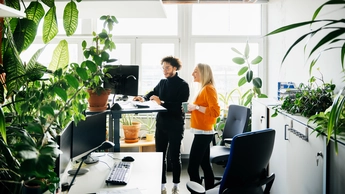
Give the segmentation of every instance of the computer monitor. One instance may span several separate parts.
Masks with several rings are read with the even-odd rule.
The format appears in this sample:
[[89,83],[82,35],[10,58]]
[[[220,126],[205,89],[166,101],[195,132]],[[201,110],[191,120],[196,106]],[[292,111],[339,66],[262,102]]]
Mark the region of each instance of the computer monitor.
[[111,93],[114,94],[118,94],[123,95],[124,98],[121,100],[127,100],[125,99],[129,96],[136,96],[138,95],[139,73],[139,66],[137,65],[106,65],[105,68],[107,71],[112,77],[109,81],[104,83],[104,87],[110,88],[112,89]]
[[56,161],[55,169],[55,173],[60,174],[61,174],[64,172],[68,165],[71,160],[72,143],[73,125],[74,125],[73,121],[72,121],[67,124],[67,125],[62,131],[59,135],[57,135],[56,141],[59,146],[59,148],[62,152],[59,156]]
[[[81,121],[76,124],[74,124],[73,131],[72,151],[71,155],[72,161],[78,160],[85,156],[91,152],[103,143],[106,139],[106,120],[107,112],[102,112],[92,115],[88,115],[85,120]],[[93,163],[98,161],[98,158],[94,158],[90,157],[83,162],[88,163]]]

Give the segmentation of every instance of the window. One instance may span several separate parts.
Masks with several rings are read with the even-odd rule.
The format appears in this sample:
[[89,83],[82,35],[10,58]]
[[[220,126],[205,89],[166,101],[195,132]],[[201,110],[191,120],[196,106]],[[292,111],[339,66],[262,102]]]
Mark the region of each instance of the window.
[[[158,36],[177,35],[178,31],[178,25],[177,20],[178,14],[177,9],[177,5],[165,5],[165,9],[167,18],[118,18],[119,23],[115,25],[114,31],[113,32],[115,36]],[[103,21],[98,21],[97,26],[98,31],[102,30]],[[116,12],[115,15],[116,18]]]
[[[255,57],[258,55],[264,56],[262,35],[263,31],[262,27],[264,19],[262,12],[265,4],[209,4],[166,4],[165,6],[168,19],[129,19],[119,18],[119,24],[115,24],[113,38],[117,49],[110,53],[112,58],[119,59],[115,64],[138,64],[140,68],[139,83],[139,94],[144,94],[153,89],[163,76],[160,64],[161,59],[166,56],[172,55],[180,58],[183,64],[183,69],[179,72],[179,76],[186,80],[192,86],[193,84],[192,71],[197,63],[206,63],[211,65],[215,78],[217,90],[220,93],[229,92],[237,87],[237,83],[239,79],[237,73],[240,67],[232,62],[232,58],[237,55],[230,49],[233,47],[243,52],[246,41],[250,42],[250,57]],[[84,59],[81,48],[81,44],[82,40],[91,41],[91,37],[92,31],[99,32],[103,24],[97,18],[80,21],[78,29],[81,31],[71,37],[67,37],[59,36],[58,39],[67,38],[70,46],[70,61],[75,62]],[[31,47],[22,58],[29,58],[40,46],[40,36],[35,41],[36,47]],[[265,86],[264,75],[262,75],[264,64],[261,64],[253,69],[255,74],[262,78]],[[44,64],[50,64],[51,54],[42,54],[39,60]],[[192,102],[196,93],[191,86],[191,96],[189,101]],[[58,42],[53,40],[49,47],[53,47]],[[46,52],[54,50],[47,47]]]
[[197,4],[193,5],[192,14],[192,35],[237,35],[241,36],[252,35],[261,35],[261,4],[218,4],[214,5],[206,4]]

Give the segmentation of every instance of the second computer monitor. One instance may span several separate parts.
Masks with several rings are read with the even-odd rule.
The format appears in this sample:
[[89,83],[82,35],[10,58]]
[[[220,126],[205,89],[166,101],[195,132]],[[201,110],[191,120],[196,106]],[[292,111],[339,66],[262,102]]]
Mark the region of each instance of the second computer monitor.
[[87,116],[85,120],[78,122],[77,125],[74,125],[73,130],[72,152],[71,154],[72,160],[77,160],[88,154],[102,144],[106,139],[106,120],[107,112],[101,112],[103,113],[99,113],[92,115]]
[[111,94],[120,94],[124,96],[136,96],[138,95],[139,75],[139,66],[137,65],[108,65],[105,67],[107,71],[113,78],[109,80],[110,81],[103,84],[107,88],[111,88],[112,90]]

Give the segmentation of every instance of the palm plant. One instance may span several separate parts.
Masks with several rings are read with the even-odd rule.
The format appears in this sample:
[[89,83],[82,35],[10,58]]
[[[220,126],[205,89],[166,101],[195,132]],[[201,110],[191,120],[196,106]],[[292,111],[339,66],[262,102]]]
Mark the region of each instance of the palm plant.
[[322,10],[325,6],[338,5],[340,9],[344,9],[345,0],[329,0],[316,9],[311,20],[292,24],[281,27],[267,34],[266,36],[274,35],[297,28],[308,25],[310,25],[310,29],[313,24],[322,24],[322,26],[317,28],[316,30],[312,30],[298,38],[289,48],[282,59],[282,64],[290,52],[294,47],[305,39],[309,40],[305,43],[305,49],[311,41],[312,41],[314,37],[319,37],[319,35],[324,33],[327,35],[322,36],[320,40],[313,47],[307,55],[309,59],[315,52],[320,51],[316,57],[311,60],[309,67],[309,73],[311,73],[312,69],[319,59],[323,52],[329,51],[335,49],[340,49],[340,59],[342,69],[344,69],[345,47],[345,39],[340,37],[345,34],[345,27],[344,29],[345,22],[345,18],[339,19],[317,19],[317,17]]
[[[310,30],[305,34],[301,36],[289,47],[282,60],[282,64],[293,48],[305,39],[308,40],[303,49],[306,51],[309,44],[314,45],[307,54],[308,58],[312,60],[309,65],[309,74],[311,74],[313,68],[323,53],[327,51],[336,50],[340,50],[340,61],[341,67],[344,71],[345,51],[345,39],[341,37],[345,34],[345,18],[335,19],[317,19],[318,15],[325,7],[336,6],[340,11],[345,8],[345,0],[329,0],[317,8],[314,13],[311,20],[292,24],[281,27],[265,35],[269,36],[281,33],[304,26],[308,26],[312,27],[313,24],[317,24],[322,25],[314,30]],[[317,124],[316,129],[319,135],[324,133],[327,134],[328,144],[332,134],[335,141],[335,152],[338,153],[337,139],[339,135],[343,135],[344,111],[343,89],[341,89],[330,108],[324,112],[321,112],[316,115],[311,117],[309,122],[313,122]],[[321,37],[321,38],[315,42],[311,40]],[[313,55],[317,52],[320,52],[316,55]]]

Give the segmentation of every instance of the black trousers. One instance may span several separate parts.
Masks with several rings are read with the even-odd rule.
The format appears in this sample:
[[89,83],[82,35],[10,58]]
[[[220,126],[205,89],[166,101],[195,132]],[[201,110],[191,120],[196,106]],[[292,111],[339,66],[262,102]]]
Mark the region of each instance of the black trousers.
[[181,147],[181,142],[183,138],[184,132],[184,126],[182,125],[180,126],[175,127],[177,128],[158,128],[156,129],[155,138],[156,152],[162,152],[163,154],[162,178],[162,183],[166,183],[167,161],[167,153],[169,147],[169,156],[172,167],[173,181],[173,183],[180,183],[181,167],[182,167],[180,147]]
[[200,184],[202,183],[199,171],[199,166],[203,170],[205,181],[205,188],[206,190],[210,189],[214,187],[214,175],[210,161],[210,144],[212,140],[214,135],[212,134],[207,135],[203,134],[195,134],[194,137],[191,148],[189,158],[188,173],[191,181],[194,181]]

